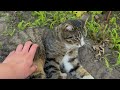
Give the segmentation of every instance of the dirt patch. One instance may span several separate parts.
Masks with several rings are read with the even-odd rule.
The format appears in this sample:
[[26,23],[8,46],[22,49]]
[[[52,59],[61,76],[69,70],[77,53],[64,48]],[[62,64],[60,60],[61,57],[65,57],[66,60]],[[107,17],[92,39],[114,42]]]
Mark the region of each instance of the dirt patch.
[[97,60],[95,57],[96,53],[94,51],[92,47],[92,44],[91,46],[86,45],[82,47],[79,49],[79,59],[81,63],[82,66],[96,79],[119,79],[120,77],[120,69],[118,66],[116,70],[116,68],[112,68],[112,72],[109,68],[106,67],[105,62],[102,58],[102,60]]
[[[79,59],[81,63],[86,70],[88,70],[89,74],[90,72],[92,76],[93,75],[94,78],[99,79],[119,79],[120,77],[120,66],[109,67],[109,68],[106,66],[105,59],[101,58],[104,57],[106,55],[108,55],[107,57],[110,65],[112,66],[113,64],[114,66],[117,60],[117,53],[114,52],[116,51],[109,48],[111,47],[107,44],[105,45],[104,50],[105,51],[104,54],[104,55],[103,55],[99,58],[97,58],[95,57],[97,53],[94,51],[92,46],[95,44],[93,40],[92,43],[90,39],[89,41],[89,45],[85,45],[85,46],[80,48],[79,51]],[[111,16],[110,14],[110,18],[115,17],[117,18],[116,22],[119,26],[120,20],[119,20],[120,18],[119,16],[120,12],[118,11],[112,11]],[[112,27],[115,25],[109,27],[111,27],[111,29],[112,31]],[[102,20],[101,24],[103,22]],[[104,16],[105,18],[105,15]],[[89,40],[89,37],[88,38]]]

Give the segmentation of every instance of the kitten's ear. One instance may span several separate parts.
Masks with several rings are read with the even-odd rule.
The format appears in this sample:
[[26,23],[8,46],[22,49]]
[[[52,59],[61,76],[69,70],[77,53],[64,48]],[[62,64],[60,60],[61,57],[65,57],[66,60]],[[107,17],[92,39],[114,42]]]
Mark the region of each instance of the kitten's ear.
[[65,28],[69,31],[72,31],[73,27],[72,25],[69,25]]
[[85,31],[83,33],[84,37],[88,36],[87,35],[87,31],[86,26],[85,26],[87,21],[90,16],[87,12],[85,15],[84,13],[82,17],[81,18],[81,19],[83,23],[82,22],[82,27],[83,27]]
[[66,30],[71,31],[73,30],[73,26],[69,24],[66,25]]
[[81,19],[83,22],[83,28],[85,26],[87,21],[90,16],[87,12],[86,14],[83,14],[81,18]]

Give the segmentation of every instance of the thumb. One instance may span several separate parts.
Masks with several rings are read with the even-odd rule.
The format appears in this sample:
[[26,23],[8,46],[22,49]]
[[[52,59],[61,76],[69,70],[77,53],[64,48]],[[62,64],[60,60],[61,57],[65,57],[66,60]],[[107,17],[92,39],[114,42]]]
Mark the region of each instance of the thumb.
[[30,69],[30,74],[34,73],[37,69],[37,65],[32,65],[32,67]]

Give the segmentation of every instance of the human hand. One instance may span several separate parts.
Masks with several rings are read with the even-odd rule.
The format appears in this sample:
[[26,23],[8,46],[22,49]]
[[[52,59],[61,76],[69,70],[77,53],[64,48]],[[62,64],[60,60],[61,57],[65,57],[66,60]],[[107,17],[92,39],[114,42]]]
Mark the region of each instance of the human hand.
[[18,45],[16,49],[16,51],[12,51],[6,58],[3,62],[3,64],[6,64],[6,66],[10,67],[8,68],[12,68],[11,69],[12,75],[9,74],[11,74],[10,72],[6,73],[9,75],[8,76],[7,78],[18,79],[22,79],[26,78],[34,72],[37,68],[37,66],[33,64],[33,60],[38,46],[37,44],[33,44],[33,46],[31,41],[27,41],[24,46],[21,44]]

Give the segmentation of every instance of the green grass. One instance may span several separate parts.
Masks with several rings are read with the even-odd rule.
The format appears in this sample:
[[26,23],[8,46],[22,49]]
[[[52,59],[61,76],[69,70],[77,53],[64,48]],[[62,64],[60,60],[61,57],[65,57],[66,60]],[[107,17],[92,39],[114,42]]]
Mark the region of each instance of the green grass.
[[34,20],[30,21],[26,21],[22,20],[18,23],[18,29],[23,30],[27,28],[28,27],[47,27],[51,29],[54,29],[55,26],[67,20],[74,19],[80,19],[81,15],[87,11],[33,11],[31,14],[32,17],[34,17]]
[[115,65],[112,66],[116,66],[120,65],[120,52],[117,52],[118,56],[117,60],[115,64]]
[[105,56],[103,58],[105,62],[105,66],[111,71],[112,71],[112,67],[110,63],[109,62],[108,58]]
[[70,19],[76,19],[80,18],[80,13],[79,16],[75,12],[69,11],[33,11],[31,14],[32,17],[34,17],[36,18],[32,21],[27,21],[21,20],[18,24],[18,29],[23,30],[24,30],[28,27],[47,27],[51,29],[53,29],[56,25],[60,24],[60,23]]
[[97,43],[99,43],[104,40],[108,35],[109,37],[107,30],[106,29],[108,28],[108,24],[100,23],[100,21],[96,21],[95,18],[95,16],[100,14],[103,12],[101,11],[90,11],[91,16],[91,20],[87,22],[86,28],[87,27],[89,31],[88,32],[89,37]]
[[[120,27],[118,23],[117,22],[118,17],[115,15],[111,17],[108,23],[103,23],[105,22],[100,23],[100,22],[95,20],[94,16],[102,13],[102,11],[98,11],[94,12],[96,11],[92,11],[90,12],[92,16],[91,20],[87,22],[87,26],[86,24],[88,31],[89,29],[88,33],[89,37],[93,40],[96,42],[94,43],[99,43],[105,40],[109,40],[110,41],[109,44],[112,45],[111,49],[116,50],[118,53],[117,60],[115,64],[116,65],[112,65],[113,66],[120,65],[120,32],[119,34],[120,30]],[[109,61],[106,56],[104,56],[105,64],[107,68],[111,68],[111,66],[109,62]]]

